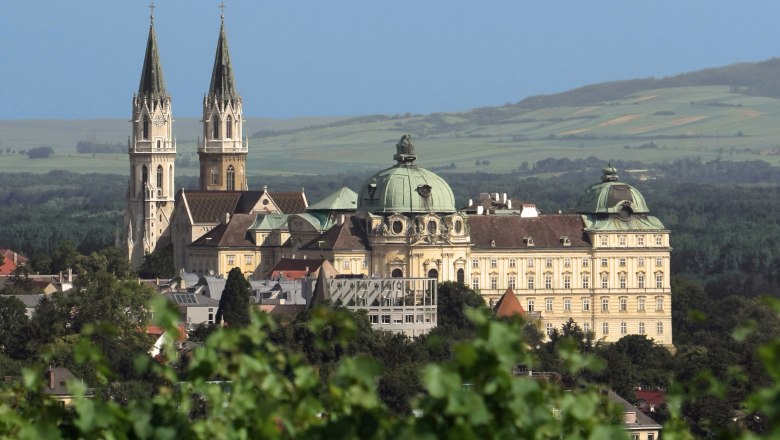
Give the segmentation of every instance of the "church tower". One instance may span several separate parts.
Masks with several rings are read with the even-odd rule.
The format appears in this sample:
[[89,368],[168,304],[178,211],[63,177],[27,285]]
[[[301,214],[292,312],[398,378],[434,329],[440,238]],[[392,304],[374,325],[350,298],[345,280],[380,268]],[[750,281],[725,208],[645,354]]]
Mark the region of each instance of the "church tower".
[[159,57],[152,13],[148,39],[139,88],[132,101],[132,134],[128,141],[128,148],[130,164],[130,176],[127,195],[126,228],[128,258],[134,267],[140,267],[145,255],[170,244],[170,219],[173,211],[174,199],[174,172],[176,153],[176,145],[172,135],[172,126],[171,99],[165,88],[162,69]]
[[198,150],[200,165],[200,189],[205,190],[225,190],[229,191],[248,190],[245,171],[248,151],[248,140],[242,140],[243,127],[242,100],[236,89],[229,53],[224,24],[223,14],[209,91],[203,102],[203,138]]

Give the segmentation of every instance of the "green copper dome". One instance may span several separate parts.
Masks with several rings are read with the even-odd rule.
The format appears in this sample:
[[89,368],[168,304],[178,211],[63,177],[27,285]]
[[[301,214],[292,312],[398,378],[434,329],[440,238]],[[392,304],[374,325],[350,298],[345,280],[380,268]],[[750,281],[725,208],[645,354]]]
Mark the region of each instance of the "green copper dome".
[[602,182],[595,184],[588,188],[580,198],[577,207],[577,212],[583,214],[620,214],[627,211],[638,214],[649,213],[649,209],[644,198],[640,192],[630,185],[618,181],[617,171],[611,163],[603,171]]
[[452,190],[445,180],[436,174],[414,164],[416,158],[410,135],[405,135],[397,145],[397,153],[394,157],[398,163],[394,166],[379,172],[364,182],[358,194],[358,210],[376,213],[417,213],[426,212],[449,213],[455,212],[455,200]]

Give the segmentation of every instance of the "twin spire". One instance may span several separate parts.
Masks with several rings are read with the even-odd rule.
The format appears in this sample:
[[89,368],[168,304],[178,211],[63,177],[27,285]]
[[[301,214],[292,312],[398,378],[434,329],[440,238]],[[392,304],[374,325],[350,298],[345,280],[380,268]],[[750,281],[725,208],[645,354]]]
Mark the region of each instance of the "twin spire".
[[[154,27],[154,17],[153,12],[150,17],[151,23],[138,93],[139,97],[146,97],[151,100],[164,99],[169,97],[165,85],[157,45]],[[224,15],[221,15],[222,20],[210,85],[208,95],[210,99],[231,100],[238,98],[229,53],[227,40],[224,27]],[[153,10],[154,4],[149,6]]]

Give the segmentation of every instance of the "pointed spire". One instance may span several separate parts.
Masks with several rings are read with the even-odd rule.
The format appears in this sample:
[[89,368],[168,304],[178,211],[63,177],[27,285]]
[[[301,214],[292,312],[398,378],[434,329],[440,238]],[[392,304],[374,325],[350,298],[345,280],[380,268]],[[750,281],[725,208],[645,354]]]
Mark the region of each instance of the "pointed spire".
[[138,93],[139,96],[146,96],[151,99],[166,98],[168,97],[164,82],[162,69],[159,57],[154,28],[154,17],[152,13],[150,17],[151,22],[145,57],[144,60],[140,83]]
[[225,33],[224,18],[222,14],[222,20],[218,42],[212,75],[209,91],[209,98],[214,99],[214,98],[227,100],[237,98],[238,94],[235,87],[235,82],[230,59],[227,40]]

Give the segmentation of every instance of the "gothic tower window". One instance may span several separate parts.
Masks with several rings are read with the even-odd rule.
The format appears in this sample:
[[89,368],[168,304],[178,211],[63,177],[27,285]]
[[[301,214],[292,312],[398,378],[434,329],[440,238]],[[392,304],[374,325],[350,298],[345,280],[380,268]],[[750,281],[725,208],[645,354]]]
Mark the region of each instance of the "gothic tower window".
[[145,188],[148,181],[148,170],[145,164],[142,167],[142,184],[144,188]]
[[149,138],[149,120],[148,116],[144,115],[143,117],[142,126],[142,139],[144,139],[145,140]]
[[160,149],[161,147],[161,141],[159,140],[157,140],[157,149]]
[[160,164],[157,168],[156,179],[157,187],[158,189],[162,189],[163,183],[163,170],[161,165]]
[[218,118],[215,116],[213,117],[212,118],[212,139],[218,139],[219,137],[219,122]]
[[226,121],[226,138],[231,140],[232,136],[232,119],[230,115],[228,115]]
[[215,185],[219,184],[218,179],[218,174],[216,170],[215,169],[211,169],[210,172],[210,184]]
[[235,171],[234,166],[230,165],[227,170],[226,179],[227,191],[231,191],[235,190]]
[[174,186],[174,180],[173,165],[169,165],[169,191],[171,196],[173,196]]

